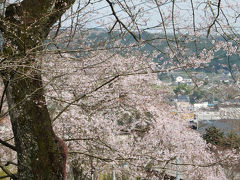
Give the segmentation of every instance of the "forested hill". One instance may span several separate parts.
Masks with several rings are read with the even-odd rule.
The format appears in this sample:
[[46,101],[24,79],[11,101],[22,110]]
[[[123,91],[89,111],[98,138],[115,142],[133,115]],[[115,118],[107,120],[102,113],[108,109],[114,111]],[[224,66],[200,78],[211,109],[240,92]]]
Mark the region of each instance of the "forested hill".
[[[144,32],[136,36],[137,38],[141,37],[142,41],[144,42],[142,46],[133,46],[136,42],[134,38],[129,34],[119,35],[119,32],[114,31],[110,33],[105,30],[101,29],[93,29],[87,30],[81,32],[81,34],[75,34],[73,43],[68,46],[71,50],[76,50],[82,45],[86,45],[92,47],[96,49],[100,47],[101,48],[107,48],[111,51],[118,51],[123,54],[127,51],[133,53],[137,51],[148,54],[153,54],[154,50],[161,51],[165,51],[168,46],[165,38],[164,34],[152,33],[148,32]],[[207,71],[205,72],[216,71],[223,69],[228,70],[230,64],[231,66],[236,65],[237,69],[240,65],[240,57],[237,55],[232,55],[228,58],[225,51],[221,49],[216,53],[215,53],[214,57],[211,62],[207,66],[205,65],[203,69],[197,69],[195,70]],[[189,52],[196,52],[194,41],[190,41],[186,45],[185,41],[191,39],[191,36],[185,35],[179,39],[179,43],[187,48]],[[198,51],[204,49],[211,49],[211,40],[202,37],[197,40]],[[174,41],[174,36],[170,34],[168,36],[169,42],[173,45],[177,45]],[[223,37],[216,37],[217,41],[225,41]],[[81,56],[85,53],[79,51],[79,53],[74,54],[77,56]],[[159,55],[154,61],[158,62],[162,55]],[[168,58],[162,58],[165,59],[161,63],[164,61],[168,61]],[[120,45],[116,47],[116,41]],[[61,32],[65,31],[63,28]],[[125,48],[119,48],[123,46]]]

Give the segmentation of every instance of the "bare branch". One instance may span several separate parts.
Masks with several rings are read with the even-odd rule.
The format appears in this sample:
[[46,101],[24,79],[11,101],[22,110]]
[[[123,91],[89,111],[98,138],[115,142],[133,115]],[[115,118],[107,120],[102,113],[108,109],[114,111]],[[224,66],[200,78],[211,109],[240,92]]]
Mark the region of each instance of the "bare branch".
[[111,33],[116,25],[118,21],[116,21],[110,30],[109,33]]
[[[195,12],[193,2],[193,0],[191,0],[192,15],[193,19],[193,26],[194,34],[196,37],[196,27],[195,16]],[[195,38],[194,43],[196,51],[196,55],[198,50],[197,43],[196,39]]]
[[106,0],[108,4],[109,4],[113,14],[116,19],[117,22],[122,25],[127,32],[132,35],[133,38],[138,42],[139,42],[139,40],[134,33],[130,30],[129,29],[119,18],[116,13],[115,8],[114,10],[113,4],[110,0]]
[[11,176],[6,175],[5,176],[1,176],[0,179],[4,179],[9,177]]
[[53,38],[54,40],[58,35],[59,31],[61,27],[61,18],[60,16],[57,29]]
[[15,180],[17,179],[15,175],[10,172],[4,165],[0,163],[0,168],[10,177]]
[[[63,114],[61,113],[64,113],[70,106],[76,102],[77,102],[81,99],[85,97],[86,97],[87,94],[82,94],[80,95],[74,100],[62,109],[56,117],[52,120],[53,122]],[[110,83],[119,77],[119,75],[117,75],[115,76],[109,80],[99,86],[90,92],[91,93],[92,93],[99,90],[100,89],[106,85]]]
[[15,151],[17,151],[17,148],[14,146],[0,139],[0,143],[5,146]]
[[209,35],[212,27],[216,22],[218,17],[219,17],[220,11],[221,0],[219,0],[218,3],[217,7],[218,9],[217,15],[214,20],[212,24],[209,26],[207,33],[207,39]]
[[94,138],[71,138],[69,139],[64,139],[62,140],[66,142],[71,141],[83,141],[87,140],[91,141],[89,140],[94,140]]
[[5,96],[8,85],[9,81],[7,81],[4,88],[4,91],[3,91],[0,103],[0,115],[2,113],[2,109],[4,101],[4,96]]
[[11,161],[7,161],[5,165],[6,166],[10,165],[11,164],[17,166],[19,165]]

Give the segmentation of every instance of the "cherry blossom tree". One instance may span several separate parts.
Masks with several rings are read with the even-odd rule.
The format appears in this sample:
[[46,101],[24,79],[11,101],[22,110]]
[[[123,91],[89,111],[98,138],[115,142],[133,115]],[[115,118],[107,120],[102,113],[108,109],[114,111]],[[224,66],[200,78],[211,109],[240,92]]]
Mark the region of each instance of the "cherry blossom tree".
[[[124,57],[107,53],[101,51],[88,58],[81,61],[72,62],[74,57],[48,57],[51,63],[47,63],[44,69],[47,73],[44,77],[46,86],[48,103],[54,103],[54,107],[59,107],[59,110],[55,109],[54,115],[54,119],[58,118],[54,124],[56,132],[68,143],[69,151],[69,164],[79,171],[84,178],[90,178],[94,173],[99,174],[107,170],[113,170],[119,174],[127,175],[132,178],[141,177],[160,177],[164,178],[166,174],[176,173],[177,168],[179,172],[184,171],[184,178],[191,179],[226,179],[223,169],[220,165],[220,162],[224,162],[231,157],[231,163],[236,163],[238,156],[229,154],[227,158],[221,155],[221,160],[214,156],[206,142],[193,130],[188,128],[188,122],[175,115],[171,115],[171,107],[163,100],[163,93],[161,89],[152,88],[155,86],[162,86],[153,70],[154,68],[151,61],[141,56],[130,56]],[[57,79],[50,81],[56,77],[61,76],[61,80]]]

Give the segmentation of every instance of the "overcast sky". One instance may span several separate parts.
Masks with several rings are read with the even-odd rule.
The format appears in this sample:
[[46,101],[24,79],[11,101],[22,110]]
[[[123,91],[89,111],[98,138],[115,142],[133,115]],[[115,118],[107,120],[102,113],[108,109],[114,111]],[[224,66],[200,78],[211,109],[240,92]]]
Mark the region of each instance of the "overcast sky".
[[[91,11],[92,13],[87,14],[84,18],[89,20],[85,27],[88,28],[111,28],[116,19],[111,15],[112,13],[110,8],[105,0],[90,5],[85,11]],[[156,5],[150,2],[150,0],[136,0],[132,3],[128,3],[130,7],[136,6],[135,13],[139,10],[141,11],[141,16],[137,19],[139,27],[142,29],[153,27],[162,23],[162,20]],[[193,19],[190,0],[186,0],[186,2],[181,2],[185,0],[176,0],[175,8],[174,12],[175,14],[175,25],[178,29],[189,27],[187,28],[193,29]],[[195,22],[197,28],[206,27],[214,21],[214,19],[210,8],[207,8],[208,10],[204,12],[204,9],[206,9],[206,3],[203,4],[204,0],[193,0],[194,4],[195,12]],[[234,27],[239,28],[240,19],[232,18],[237,16],[240,12],[240,0],[221,0],[221,6],[223,11],[228,19],[229,24]],[[165,0],[165,5],[161,6],[160,9],[163,14],[164,18],[165,24],[169,32],[173,31],[172,30],[172,22],[170,15],[171,17],[172,2]],[[116,11],[121,20],[125,23],[128,24],[130,17],[117,5],[115,5]],[[227,23],[224,17],[221,12],[219,19],[224,21],[220,23],[224,29],[227,29]],[[213,5],[212,6],[215,17],[217,14],[217,7]],[[163,30],[163,27],[155,29],[156,31]],[[217,6],[217,0],[211,2],[215,3]],[[69,25],[69,21],[63,25]],[[123,2],[123,0],[118,1]],[[168,18],[170,20],[165,20]],[[75,8],[78,6],[74,6]],[[219,25],[216,26],[220,27]]]

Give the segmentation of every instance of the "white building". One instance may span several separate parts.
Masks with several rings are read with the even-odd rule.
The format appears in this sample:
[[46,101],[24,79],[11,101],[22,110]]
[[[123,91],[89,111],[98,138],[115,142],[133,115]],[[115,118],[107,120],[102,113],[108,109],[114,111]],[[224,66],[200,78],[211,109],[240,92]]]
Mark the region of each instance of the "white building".
[[240,105],[238,104],[220,104],[216,106],[213,108],[208,107],[208,105],[205,101],[205,103],[194,104],[194,118],[199,121],[206,120],[218,120],[223,119],[221,120],[228,119],[239,119],[240,121]]
[[220,114],[221,119],[240,119],[240,105],[238,104],[221,104],[217,106],[218,110]]
[[208,102],[205,102],[201,103],[195,103],[194,106],[194,111],[199,109],[202,108],[208,108]]
[[181,83],[183,80],[184,79],[180,76],[179,75],[176,79],[177,84],[178,83]]
[[198,109],[196,112],[195,110],[194,117],[197,121],[210,120],[219,120],[221,119],[220,112],[216,109],[209,109],[202,108]]

